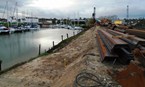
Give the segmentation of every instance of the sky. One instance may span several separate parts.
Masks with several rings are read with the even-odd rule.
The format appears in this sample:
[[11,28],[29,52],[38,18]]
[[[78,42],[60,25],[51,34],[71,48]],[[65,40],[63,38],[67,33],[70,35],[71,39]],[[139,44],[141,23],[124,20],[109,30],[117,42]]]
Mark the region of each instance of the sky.
[[[41,18],[81,18],[89,18],[91,17],[93,12],[93,8],[96,7],[96,17],[105,16],[117,15],[120,18],[126,18],[126,13],[127,5],[129,5],[129,18],[141,18],[145,17],[145,10],[144,6],[145,4],[145,0],[0,0],[0,18],[3,17],[7,17],[7,12],[8,14],[8,16],[15,15],[17,15],[12,13],[14,13],[14,9],[16,6],[16,1],[17,3],[18,13],[19,17],[30,16],[35,16]],[[6,6],[6,2],[8,2],[8,6]],[[7,7],[8,11],[4,9]],[[16,14],[16,9],[15,12]]]

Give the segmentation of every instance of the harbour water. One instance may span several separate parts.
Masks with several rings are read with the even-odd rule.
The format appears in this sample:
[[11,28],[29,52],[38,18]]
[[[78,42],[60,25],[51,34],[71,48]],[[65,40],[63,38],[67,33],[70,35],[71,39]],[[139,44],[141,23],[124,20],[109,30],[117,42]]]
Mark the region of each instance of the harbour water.
[[67,34],[68,32],[69,37],[73,36],[73,33],[74,31],[76,35],[78,31],[78,30],[59,29],[40,29],[39,31],[35,31],[19,33],[15,33],[10,35],[0,35],[0,60],[2,60],[2,70],[10,67],[18,63],[20,63],[24,61],[26,61],[30,59],[38,56],[39,50],[39,44],[41,44],[41,53],[44,53],[46,49],[47,50],[53,46],[52,42],[54,41],[55,43],[55,45],[62,41],[61,36],[62,34],[65,40],[67,37],[66,33]]

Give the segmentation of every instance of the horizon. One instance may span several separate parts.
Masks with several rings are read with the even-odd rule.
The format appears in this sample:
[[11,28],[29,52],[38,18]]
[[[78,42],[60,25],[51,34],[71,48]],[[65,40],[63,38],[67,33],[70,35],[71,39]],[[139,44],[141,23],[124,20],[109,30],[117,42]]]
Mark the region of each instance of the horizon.
[[[34,16],[40,18],[55,18],[59,19],[66,18],[74,18],[72,19],[79,18],[92,18],[93,8],[96,7],[96,18],[100,17],[101,16],[105,16],[116,15],[121,19],[122,19],[126,18],[127,12],[127,5],[129,5],[129,18],[144,18],[145,12],[145,8],[143,8],[143,3],[145,3],[145,1],[137,0],[139,1],[134,0],[130,1],[131,0],[116,0],[118,1],[112,0],[107,0],[104,2],[101,0],[90,0],[92,1],[84,0],[63,0],[57,0],[53,1],[49,0],[27,0],[23,1],[19,0],[14,0],[12,1],[8,0],[6,1],[0,0],[1,1],[0,6],[0,17],[2,17],[6,6],[6,2],[8,1],[8,14],[10,15],[14,14],[14,8],[18,7],[18,15],[19,17],[26,16]],[[6,12],[5,10],[5,16],[4,16],[6,19]],[[16,5],[17,2],[17,7]]]

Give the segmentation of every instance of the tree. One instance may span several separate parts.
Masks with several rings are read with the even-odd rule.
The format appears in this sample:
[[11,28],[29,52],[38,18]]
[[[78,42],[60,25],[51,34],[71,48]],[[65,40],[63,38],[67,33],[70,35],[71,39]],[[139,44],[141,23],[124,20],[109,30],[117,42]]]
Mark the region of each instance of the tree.
[[57,20],[57,24],[60,24],[60,20]]
[[52,24],[56,24],[57,19],[55,18],[52,19]]
[[86,25],[86,26],[90,27],[94,26],[94,19],[91,18],[87,20]]

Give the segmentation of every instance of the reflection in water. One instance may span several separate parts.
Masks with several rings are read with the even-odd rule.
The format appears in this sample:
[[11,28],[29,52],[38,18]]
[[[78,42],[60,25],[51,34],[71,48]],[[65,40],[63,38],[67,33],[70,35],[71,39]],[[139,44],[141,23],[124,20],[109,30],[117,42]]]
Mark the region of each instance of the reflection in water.
[[66,39],[66,35],[68,32],[69,36],[73,36],[73,32],[77,33],[77,31],[64,29],[43,29],[43,30],[31,32],[20,33],[8,35],[1,35],[0,38],[0,58],[3,62],[2,63],[2,69],[5,69],[13,65],[29,59],[37,56],[38,54],[38,47],[40,43],[41,45],[41,53],[45,52],[45,50],[48,50],[51,46],[52,48],[52,43],[54,40],[55,44],[58,44],[61,40],[61,35],[64,35],[64,39]]

